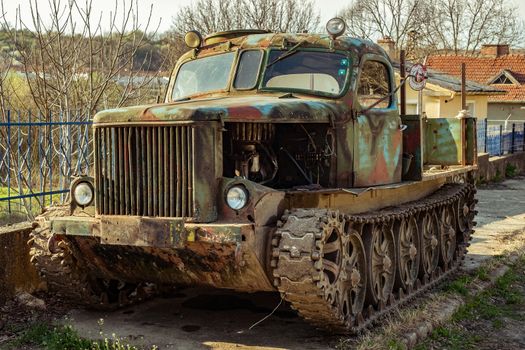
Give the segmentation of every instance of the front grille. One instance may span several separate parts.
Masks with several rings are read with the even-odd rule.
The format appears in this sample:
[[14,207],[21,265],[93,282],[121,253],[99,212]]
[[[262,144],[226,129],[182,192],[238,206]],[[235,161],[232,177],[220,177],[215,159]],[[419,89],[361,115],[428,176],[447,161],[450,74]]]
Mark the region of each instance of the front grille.
[[168,217],[193,217],[194,210],[194,128],[190,126],[133,126],[95,127],[96,206],[98,214],[115,215],[128,215]]

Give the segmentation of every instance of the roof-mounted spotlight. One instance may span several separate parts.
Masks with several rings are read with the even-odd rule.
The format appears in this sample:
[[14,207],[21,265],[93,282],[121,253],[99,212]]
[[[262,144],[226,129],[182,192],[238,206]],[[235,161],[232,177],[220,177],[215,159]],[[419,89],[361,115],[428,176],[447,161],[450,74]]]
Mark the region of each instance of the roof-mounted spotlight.
[[336,17],[329,20],[326,25],[326,29],[328,33],[332,38],[333,39],[335,39],[344,33],[346,29],[346,24],[345,22],[342,18]]
[[203,41],[202,35],[197,31],[193,30],[188,32],[187,32],[184,37],[185,44],[190,48],[196,48],[200,47]]

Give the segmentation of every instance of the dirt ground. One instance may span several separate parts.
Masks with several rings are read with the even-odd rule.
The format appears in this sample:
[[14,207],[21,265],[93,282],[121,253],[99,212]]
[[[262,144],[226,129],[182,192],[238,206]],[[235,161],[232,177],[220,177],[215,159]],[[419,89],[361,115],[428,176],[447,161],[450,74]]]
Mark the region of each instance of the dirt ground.
[[38,347],[13,343],[17,339],[19,338],[34,325],[41,324],[52,324],[63,318],[72,309],[71,305],[64,304],[63,302],[43,293],[38,293],[34,295],[23,294],[18,297],[8,301],[0,307],[0,349],[41,349]]

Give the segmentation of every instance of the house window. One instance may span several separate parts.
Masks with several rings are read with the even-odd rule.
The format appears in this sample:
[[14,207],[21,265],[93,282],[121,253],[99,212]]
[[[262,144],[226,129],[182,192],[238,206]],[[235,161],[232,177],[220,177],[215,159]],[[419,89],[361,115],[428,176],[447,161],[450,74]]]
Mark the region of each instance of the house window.
[[470,115],[470,117],[476,117],[475,112],[475,102],[473,101],[467,101],[466,105]]
[[375,61],[368,61],[364,63],[359,82],[358,93],[358,100],[360,105],[365,108],[373,106],[373,108],[389,108],[391,100],[390,91],[390,78],[388,68],[382,63]]
[[491,83],[493,84],[513,84],[513,83],[506,74],[502,74]]
[[417,113],[417,103],[408,103],[407,101],[406,106],[406,114],[409,115],[416,115]]

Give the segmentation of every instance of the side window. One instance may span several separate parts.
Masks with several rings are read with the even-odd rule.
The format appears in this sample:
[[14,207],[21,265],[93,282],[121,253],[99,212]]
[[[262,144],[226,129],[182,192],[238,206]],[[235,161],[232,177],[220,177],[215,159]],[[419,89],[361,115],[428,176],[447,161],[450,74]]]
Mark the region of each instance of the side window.
[[237,71],[234,82],[234,87],[237,89],[250,89],[254,88],[257,82],[259,70],[262,58],[263,52],[259,50],[248,50],[250,51],[245,51],[241,54],[237,69]]
[[364,63],[359,82],[357,93],[359,102],[362,107],[367,108],[373,105],[375,106],[372,108],[389,108],[392,96],[388,97],[390,91],[390,81],[389,72],[386,66],[382,63],[375,61],[368,61]]

